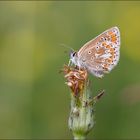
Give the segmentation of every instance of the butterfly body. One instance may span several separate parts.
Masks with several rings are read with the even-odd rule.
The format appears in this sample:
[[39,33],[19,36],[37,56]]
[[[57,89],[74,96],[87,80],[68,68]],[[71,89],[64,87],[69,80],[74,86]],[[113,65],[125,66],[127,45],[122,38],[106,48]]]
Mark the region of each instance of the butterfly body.
[[103,77],[104,73],[109,73],[117,64],[119,60],[120,52],[120,33],[118,28],[116,27],[112,27],[101,34],[95,38],[88,42],[77,52],[75,52],[71,53],[71,55],[70,59],[72,63],[76,65],[80,68],[86,68],[89,72],[97,77]]

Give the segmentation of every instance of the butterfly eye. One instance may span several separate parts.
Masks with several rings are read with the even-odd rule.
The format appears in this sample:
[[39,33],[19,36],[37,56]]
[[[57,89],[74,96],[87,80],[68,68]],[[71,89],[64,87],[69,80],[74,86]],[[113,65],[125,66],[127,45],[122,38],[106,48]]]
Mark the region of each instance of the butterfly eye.
[[73,58],[76,54],[76,52],[75,52],[72,54]]

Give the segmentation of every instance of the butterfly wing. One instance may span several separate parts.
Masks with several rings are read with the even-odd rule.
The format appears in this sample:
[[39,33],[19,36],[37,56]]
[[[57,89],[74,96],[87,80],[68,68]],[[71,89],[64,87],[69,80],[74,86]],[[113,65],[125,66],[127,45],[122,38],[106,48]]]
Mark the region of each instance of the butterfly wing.
[[98,77],[102,77],[104,73],[107,73],[111,71],[117,64],[119,60],[120,52],[119,53],[120,45],[120,33],[118,28],[116,27],[114,27],[107,30],[95,38],[85,44],[78,52],[78,56],[79,60],[78,60],[80,64],[82,67],[86,67],[91,73]]

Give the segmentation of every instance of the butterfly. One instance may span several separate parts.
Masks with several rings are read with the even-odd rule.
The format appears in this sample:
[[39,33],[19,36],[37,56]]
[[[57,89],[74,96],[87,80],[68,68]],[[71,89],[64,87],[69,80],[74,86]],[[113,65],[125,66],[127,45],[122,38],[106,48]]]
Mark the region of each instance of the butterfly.
[[91,40],[81,47],[79,51],[75,52],[76,51],[71,52],[70,57],[70,62],[80,68],[88,69],[86,70],[90,72],[90,73],[97,77],[103,77],[105,73],[109,73],[117,64],[119,60],[120,54],[120,32],[118,28],[119,27],[113,27],[105,31],[99,35],[95,38]]

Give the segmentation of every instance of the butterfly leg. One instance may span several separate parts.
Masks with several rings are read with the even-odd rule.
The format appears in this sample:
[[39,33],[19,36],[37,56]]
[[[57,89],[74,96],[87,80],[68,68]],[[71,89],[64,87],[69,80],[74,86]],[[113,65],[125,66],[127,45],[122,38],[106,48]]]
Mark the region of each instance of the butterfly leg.
[[77,65],[76,65],[79,71],[81,70],[80,64],[79,61]]
[[71,64],[71,60],[69,60],[68,65],[69,67]]

